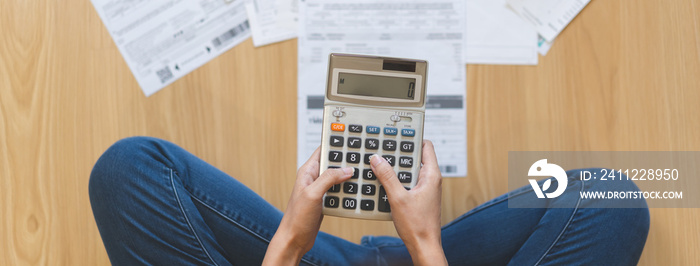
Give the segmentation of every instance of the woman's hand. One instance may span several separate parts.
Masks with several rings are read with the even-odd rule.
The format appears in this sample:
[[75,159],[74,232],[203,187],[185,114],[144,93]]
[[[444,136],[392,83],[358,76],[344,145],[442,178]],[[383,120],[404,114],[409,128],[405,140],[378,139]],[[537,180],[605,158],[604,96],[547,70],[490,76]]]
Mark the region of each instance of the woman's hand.
[[423,165],[420,171],[418,181],[415,187],[408,192],[399,181],[393,169],[384,158],[375,155],[370,158],[371,167],[377,178],[384,187],[391,207],[392,219],[399,235],[406,245],[415,265],[448,265],[441,244],[441,229],[440,225],[441,207],[441,186],[442,178],[439,169],[433,145],[429,140],[424,140],[422,148],[422,161]]
[[319,176],[320,147],[318,148],[304,165],[299,168],[295,185],[285,213],[279,226],[267,249],[264,260],[262,265],[297,265],[303,255],[312,248],[323,218],[322,211],[322,200],[325,193],[330,187],[348,180],[353,174],[354,168],[329,169]]

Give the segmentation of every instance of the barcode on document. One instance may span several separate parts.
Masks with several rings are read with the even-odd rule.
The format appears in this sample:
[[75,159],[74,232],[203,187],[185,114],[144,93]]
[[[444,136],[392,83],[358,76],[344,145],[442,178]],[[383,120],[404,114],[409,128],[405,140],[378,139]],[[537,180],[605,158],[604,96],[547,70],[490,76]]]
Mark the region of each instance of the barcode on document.
[[212,44],[217,48],[218,48],[224,44],[228,43],[229,41],[241,33],[246,32],[249,28],[250,27],[248,22],[247,20],[242,23],[229,30],[212,40]]
[[164,67],[164,68],[157,71],[156,72],[162,84],[166,82],[173,77],[172,73],[169,68],[168,66]]
[[455,173],[457,169],[458,168],[454,165],[441,165],[443,166],[439,166],[441,172],[444,173]]

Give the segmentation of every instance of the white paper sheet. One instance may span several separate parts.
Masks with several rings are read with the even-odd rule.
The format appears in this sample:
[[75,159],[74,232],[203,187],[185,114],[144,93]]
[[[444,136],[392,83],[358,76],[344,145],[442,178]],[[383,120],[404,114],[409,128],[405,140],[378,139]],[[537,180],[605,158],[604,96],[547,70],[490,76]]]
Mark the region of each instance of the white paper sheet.
[[[289,13],[285,11],[278,10],[277,0],[251,0],[246,4],[246,8],[249,22],[251,27],[253,42],[256,47],[257,47],[297,37],[296,29],[292,29],[285,27],[281,27],[278,23],[279,13]],[[279,5],[280,8],[285,6]]]
[[146,96],[149,96],[241,42],[250,36],[250,32],[243,1],[238,1],[228,4],[221,0],[210,0],[188,1],[179,0],[159,1],[131,0],[91,0],[95,8]]
[[276,2],[277,14],[278,18],[277,19],[278,27],[286,29],[292,31],[296,33],[298,30],[298,0],[277,0]]
[[417,1],[323,0],[307,0],[299,3],[298,80],[298,166],[302,165],[320,144],[321,136],[322,111],[328,64],[328,57],[331,52],[366,54],[422,59],[429,61],[427,92],[428,96],[424,136],[434,142],[440,166],[444,177],[466,176],[467,171],[466,144],[466,80],[463,60],[465,16],[464,2],[460,0]]
[[466,63],[471,64],[501,64],[524,65],[536,65],[538,61],[537,32],[512,10],[507,7],[505,0],[466,0],[466,7],[467,24],[466,31]]
[[538,35],[538,53],[544,56],[547,54],[551,47],[553,43],[553,41],[549,42],[544,39],[543,37]]
[[532,24],[538,33],[548,42],[552,42],[556,37],[591,0],[507,0],[508,5],[514,9],[522,18]]

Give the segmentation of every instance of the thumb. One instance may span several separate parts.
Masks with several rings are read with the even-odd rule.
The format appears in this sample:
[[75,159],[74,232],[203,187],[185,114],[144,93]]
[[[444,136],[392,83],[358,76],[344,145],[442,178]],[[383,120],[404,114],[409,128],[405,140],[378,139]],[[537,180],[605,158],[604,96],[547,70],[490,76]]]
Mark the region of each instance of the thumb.
[[395,197],[392,195],[399,195],[399,193],[405,193],[405,189],[403,187],[400,183],[392,166],[383,158],[375,154],[370,157],[370,162],[372,170],[379,181],[384,187],[390,197]]
[[309,187],[312,194],[316,196],[321,196],[329,189],[334,185],[342,182],[350,178],[353,174],[355,169],[351,167],[345,167],[347,168],[328,169],[321,174]]

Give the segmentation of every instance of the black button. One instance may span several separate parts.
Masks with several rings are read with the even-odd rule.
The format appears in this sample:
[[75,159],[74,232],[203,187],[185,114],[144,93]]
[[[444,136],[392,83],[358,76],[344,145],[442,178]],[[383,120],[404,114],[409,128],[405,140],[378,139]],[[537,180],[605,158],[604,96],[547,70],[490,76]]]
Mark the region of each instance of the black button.
[[324,202],[325,207],[333,208],[337,208],[339,204],[339,198],[334,196],[326,196],[325,199],[325,204]]
[[362,187],[362,194],[365,195],[375,195],[376,191],[376,186],[371,184],[363,184]]
[[371,169],[364,169],[363,172],[363,179],[371,180],[375,180],[376,178],[376,177]]
[[411,183],[412,179],[412,174],[409,172],[399,172],[398,174],[398,178],[401,183]]
[[356,199],[352,198],[343,198],[343,208],[348,209],[356,209]]
[[370,149],[374,150],[378,149],[379,140],[377,139],[367,138],[365,142],[365,147],[366,149]]
[[364,199],[362,200],[361,201],[361,209],[364,210],[374,210],[374,201],[372,200]]
[[386,192],[382,185],[380,187],[379,191],[378,210],[381,212],[390,212],[390,206]]
[[392,140],[384,140],[383,143],[383,149],[389,151],[395,151],[396,149],[396,141]]
[[370,160],[369,157],[374,154],[365,154],[364,157],[364,163],[366,164],[370,164]]
[[405,157],[403,156],[399,158],[399,166],[402,167],[412,167],[413,165],[413,158],[411,157]]
[[335,151],[330,151],[329,154],[329,160],[335,162],[341,162],[343,156],[341,152]]
[[402,152],[413,152],[414,150],[414,143],[409,141],[402,141],[401,144],[401,148],[400,148]]
[[337,147],[341,147],[343,146],[344,138],[341,136],[330,136],[330,145],[333,146]]
[[395,164],[395,158],[394,156],[386,155],[381,156],[392,166],[396,165]]
[[345,182],[343,185],[343,192],[349,194],[356,194],[357,192],[358,185],[357,183]]
[[362,143],[362,141],[360,138],[354,137],[349,137],[348,140],[348,147],[353,148],[360,148]]
[[340,186],[341,188],[340,184],[335,184],[327,191],[330,192],[340,192]]
[[351,179],[357,179],[359,176],[359,172],[360,172],[358,168],[354,167],[354,171],[352,176]]
[[334,169],[341,168],[339,166],[328,166],[328,169]]
[[352,124],[348,126],[349,133],[350,132],[361,133],[362,131],[362,127],[363,129],[362,125],[354,125]]
[[347,154],[346,161],[349,163],[359,163],[360,161],[361,156],[360,153],[354,152],[348,152]]

